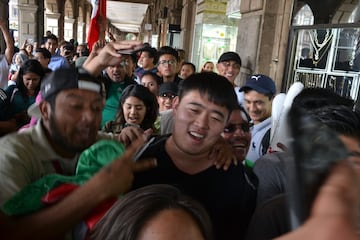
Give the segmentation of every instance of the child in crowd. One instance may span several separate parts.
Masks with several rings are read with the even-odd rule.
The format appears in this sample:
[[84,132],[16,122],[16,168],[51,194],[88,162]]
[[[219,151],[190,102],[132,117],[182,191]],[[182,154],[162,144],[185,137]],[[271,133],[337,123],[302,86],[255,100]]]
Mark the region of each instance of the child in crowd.
[[201,70],[201,72],[207,72],[205,71],[212,72],[214,71],[214,63],[210,61],[206,61],[203,66]]
[[183,62],[180,70],[180,77],[183,79],[185,79],[196,72],[196,68],[194,64],[190,62],[185,62],[187,61]]

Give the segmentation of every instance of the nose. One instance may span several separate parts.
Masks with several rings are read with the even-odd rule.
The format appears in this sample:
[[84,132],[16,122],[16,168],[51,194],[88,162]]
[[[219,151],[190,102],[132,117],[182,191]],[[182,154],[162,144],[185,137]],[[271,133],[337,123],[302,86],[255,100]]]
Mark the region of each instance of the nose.
[[135,107],[131,107],[130,110],[130,114],[132,114],[136,113],[136,108]]
[[205,113],[201,113],[203,114],[199,114],[196,121],[197,126],[198,126],[202,129],[209,129],[209,114]]
[[88,107],[84,107],[82,110],[82,121],[86,122],[90,122],[94,120],[95,118],[96,120],[96,115],[95,113],[90,106]]

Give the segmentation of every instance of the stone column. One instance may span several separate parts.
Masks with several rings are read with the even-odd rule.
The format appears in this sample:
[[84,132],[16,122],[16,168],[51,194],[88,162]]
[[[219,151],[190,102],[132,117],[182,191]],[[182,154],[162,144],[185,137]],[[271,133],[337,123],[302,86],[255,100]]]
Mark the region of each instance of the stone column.
[[35,3],[35,1],[29,1],[23,0],[25,1],[20,1],[18,2],[19,20],[19,46],[20,48],[26,39],[27,39],[31,41],[36,41],[37,39],[37,15],[38,7]]
[[180,41],[180,48],[184,49],[188,54],[187,58],[190,59],[193,57],[189,55],[191,54],[192,46],[193,32],[195,23],[196,7],[196,1],[192,0],[183,0],[183,5],[181,17],[181,33],[180,37],[182,41]]
[[239,23],[238,42],[238,51],[243,61],[241,81],[243,83],[248,75],[254,73],[260,73],[265,74],[273,78],[279,91],[280,90],[284,71],[286,56],[288,37],[292,11],[293,1],[279,0],[242,0],[240,8],[242,16]]

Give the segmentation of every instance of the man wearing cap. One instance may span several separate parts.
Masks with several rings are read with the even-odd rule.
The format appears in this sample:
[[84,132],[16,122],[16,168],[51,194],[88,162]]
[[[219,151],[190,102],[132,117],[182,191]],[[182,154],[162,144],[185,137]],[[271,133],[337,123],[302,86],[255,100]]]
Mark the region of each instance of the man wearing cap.
[[109,44],[104,47],[95,58],[85,65],[83,69],[58,69],[49,74],[42,82],[40,91],[43,101],[38,105],[41,113],[41,119],[35,126],[18,133],[10,134],[0,138],[0,205],[23,187],[45,175],[52,173],[59,173],[65,175],[73,175],[79,154],[99,139],[108,138],[113,138],[114,136],[97,132],[100,128],[101,116],[104,103],[102,83],[97,77],[106,66],[106,64],[116,65],[124,59],[121,55],[114,53],[114,46],[131,48],[131,44]]
[[172,82],[167,82],[169,83],[162,83],[159,88],[159,92],[157,98],[159,106],[159,116],[157,119],[155,123],[155,127],[157,131],[161,134],[167,134],[172,132],[173,126],[173,104],[174,100],[178,95],[178,85]]
[[173,103],[174,98],[178,95],[178,85],[172,82],[168,82],[166,83],[162,83],[159,88],[159,93],[157,98],[158,100],[159,108],[159,112],[161,112],[172,109]]
[[249,77],[246,82],[244,86],[240,88],[240,92],[244,92],[245,108],[250,116],[251,120],[254,125],[251,130],[252,135],[252,139],[251,143],[250,148],[246,157],[247,160],[254,162],[260,157],[265,154],[269,145],[271,123],[272,101],[276,93],[276,87],[274,81],[269,77],[265,75],[260,74],[256,74]]
[[243,105],[244,99],[243,93],[239,92],[239,87],[235,85],[235,80],[239,74],[240,73],[241,63],[241,59],[239,55],[235,52],[231,52],[226,52],[222,54],[218,60],[218,62],[216,65],[217,70],[219,75],[226,77],[233,85],[239,104]]
[[38,124],[20,133],[9,134],[0,139],[0,186],[1,190],[0,201],[0,206],[10,197],[17,192],[23,187],[49,173],[57,173],[65,175],[73,175],[79,153],[93,144],[99,138],[98,131],[101,119],[101,111],[103,106],[102,89],[101,83],[95,78],[85,72],[79,72],[74,69],[58,69],[47,76],[43,81],[41,85],[41,95],[44,100],[40,102],[39,107],[42,117]]

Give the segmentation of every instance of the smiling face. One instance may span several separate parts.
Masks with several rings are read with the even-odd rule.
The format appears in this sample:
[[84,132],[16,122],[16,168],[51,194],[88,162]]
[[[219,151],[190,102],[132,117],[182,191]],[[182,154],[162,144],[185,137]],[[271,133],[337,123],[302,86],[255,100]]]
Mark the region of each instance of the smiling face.
[[269,97],[263,94],[259,93],[254,90],[250,90],[245,92],[244,96],[245,100],[245,108],[248,113],[253,121],[254,124],[257,124],[261,122],[271,116],[272,106],[272,99],[269,99]]
[[192,90],[182,97],[181,101],[179,103],[179,98],[175,98],[174,105],[174,129],[172,137],[177,149],[192,156],[205,156],[209,151],[215,142],[219,139],[220,135],[224,128],[229,114],[229,111],[224,107],[218,105],[208,100],[208,95],[201,95],[197,90]]
[[213,72],[214,70],[214,63],[210,62],[207,62],[203,67],[203,69],[201,70],[206,71]]
[[157,97],[158,102],[159,106],[159,112],[160,112],[172,109],[173,107],[173,103],[176,96],[172,93],[168,92],[170,93],[164,93],[158,96]]
[[57,94],[54,107],[51,107],[50,103],[44,101],[40,103],[40,107],[45,125],[51,137],[52,142],[56,145],[55,148],[62,152],[69,153],[77,153],[82,151],[92,145],[96,140],[98,130],[101,122],[103,103],[101,95],[93,91],[81,89],[69,89],[61,91]]
[[143,101],[136,97],[132,96],[131,96],[127,98],[126,99],[122,107],[123,109],[124,118],[126,123],[128,123],[140,125],[143,121],[146,114],[146,108]]
[[235,61],[231,60],[229,61],[225,61],[221,62],[216,65],[219,75],[226,77],[233,85],[236,78],[239,74],[241,65]]
[[231,114],[227,124],[222,134],[223,138],[230,143],[233,149],[237,159],[240,162],[244,160],[247,154],[250,144],[251,140],[250,125],[248,122],[243,119],[241,109],[237,109],[233,110]]

